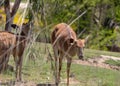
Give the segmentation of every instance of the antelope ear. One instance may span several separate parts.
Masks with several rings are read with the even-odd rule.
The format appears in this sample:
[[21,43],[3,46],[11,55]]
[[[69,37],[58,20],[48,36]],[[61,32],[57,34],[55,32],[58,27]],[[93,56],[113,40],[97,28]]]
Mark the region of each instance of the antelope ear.
[[15,24],[11,24],[11,27],[15,29],[18,28],[19,28],[19,26]]
[[87,41],[88,40],[82,39],[81,38],[81,42],[85,44]]
[[77,45],[78,44],[78,40],[74,40],[74,44]]
[[74,45],[74,40],[75,39],[71,38],[67,40],[68,44],[73,45]]
[[71,39],[73,40],[69,43],[72,45],[77,45],[77,40]]
[[88,35],[84,40],[83,38],[85,44],[86,43],[87,43],[90,37],[90,35]]

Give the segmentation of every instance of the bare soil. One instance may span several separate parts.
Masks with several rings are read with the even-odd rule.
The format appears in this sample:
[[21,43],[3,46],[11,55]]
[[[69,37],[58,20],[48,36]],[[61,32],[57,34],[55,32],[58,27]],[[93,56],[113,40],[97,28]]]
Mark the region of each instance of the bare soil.
[[74,65],[75,64],[79,64],[84,65],[97,67],[109,69],[116,70],[120,71],[120,66],[116,66],[110,65],[105,63],[105,61],[111,59],[117,61],[115,60],[120,60],[120,58],[116,57],[109,56],[101,55],[101,56],[93,58],[91,58],[87,60],[73,60]]

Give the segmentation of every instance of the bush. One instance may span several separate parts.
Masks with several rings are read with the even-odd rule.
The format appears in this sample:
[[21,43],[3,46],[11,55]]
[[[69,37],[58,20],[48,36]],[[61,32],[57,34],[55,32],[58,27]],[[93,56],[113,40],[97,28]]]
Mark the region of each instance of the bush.
[[116,40],[116,36],[115,32],[106,28],[102,29],[104,28],[100,29],[94,30],[94,32],[92,32],[92,34],[91,41],[89,41],[88,46],[90,48],[94,49],[107,50],[106,45],[111,45],[115,44]]

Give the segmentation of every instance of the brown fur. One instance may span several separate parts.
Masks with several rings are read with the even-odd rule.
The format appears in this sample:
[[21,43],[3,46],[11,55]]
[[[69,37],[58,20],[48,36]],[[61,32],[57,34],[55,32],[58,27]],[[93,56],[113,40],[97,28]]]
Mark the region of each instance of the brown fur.
[[69,25],[68,25],[64,23],[59,23],[61,24],[57,24],[54,28],[54,29],[52,33],[51,40],[52,43],[55,56],[55,71],[56,85],[60,84],[59,83],[60,77],[60,73],[62,65],[62,60],[65,56],[67,60],[67,86],[69,85],[69,74],[70,68],[72,57],[76,55],[77,53],[80,59],[80,57],[83,57],[83,47],[85,46],[84,43],[86,41],[79,39],[77,39],[76,34]]
[[[27,42],[27,38],[28,32],[30,28],[29,28],[28,24],[23,24],[21,29],[22,29],[21,33],[20,35],[16,35],[16,34],[5,31],[0,31],[0,69],[1,69],[0,71],[4,71],[7,66],[7,64],[9,60],[10,55],[11,53],[13,54],[16,66],[16,78],[17,80],[21,80],[21,74],[22,62],[24,50]],[[24,36],[23,34],[24,32]]]

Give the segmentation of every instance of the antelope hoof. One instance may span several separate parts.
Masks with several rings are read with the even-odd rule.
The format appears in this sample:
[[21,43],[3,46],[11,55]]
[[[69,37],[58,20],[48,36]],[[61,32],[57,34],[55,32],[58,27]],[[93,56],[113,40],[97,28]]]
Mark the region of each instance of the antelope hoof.
[[61,79],[58,79],[58,83],[62,82],[61,81]]
[[79,57],[79,60],[84,60],[84,58],[83,57]]
[[57,86],[59,86],[60,80],[59,80],[54,84]]
[[58,86],[59,84],[60,83],[56,82],[55,85]]

